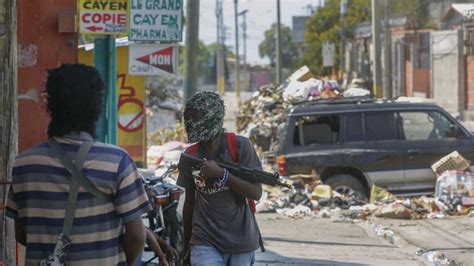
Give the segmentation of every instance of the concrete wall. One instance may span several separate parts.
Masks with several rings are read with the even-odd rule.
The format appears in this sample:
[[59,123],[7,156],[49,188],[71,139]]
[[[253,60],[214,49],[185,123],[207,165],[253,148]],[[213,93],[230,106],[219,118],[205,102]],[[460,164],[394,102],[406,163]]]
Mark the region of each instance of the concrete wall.
[[471,56],[467,56],[466,61],[466,76],[466,88],[467,94],[466,109],[471,110],[469,111],[474,111],[474,57],[472,54]]
[[77,43],[78,37],[73,28],[67,29],[60,29],[60,25],[67,25],[60,18],[69,18],[68,22],[73,22],[77,7],[77,0],[43,0],[39,1],[23,0],[17,0],[17,14],[18,24],[17,32],[18,40],[18,106],[19,128],[19,152],[23,150],[45,140],[49,118],[42,102],[41,93],[45,83],[48,69],[56,67],[63,63],[70,63],[77,62]]
[[463,36],[461,31],[457,30],[449,30],[445,31],[437,31],[431,33],[432,47],[431,53],[432,67],[431,87],[432,92],[431,94],[438,104],[445,108],[451,113],[455,115],[460,115],[465,108],[465,62],[463,52]]

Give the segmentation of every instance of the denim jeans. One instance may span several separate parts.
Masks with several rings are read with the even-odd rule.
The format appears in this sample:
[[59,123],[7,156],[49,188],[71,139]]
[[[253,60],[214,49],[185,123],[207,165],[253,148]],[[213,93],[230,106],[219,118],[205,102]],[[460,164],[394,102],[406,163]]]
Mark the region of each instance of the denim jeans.
[[216,250],[215,248],[206,246],[191,246],[191,265],[194,266],[250,266],[254,264],[255,256],[254,251],[246,253],[234,254],[223,254]]

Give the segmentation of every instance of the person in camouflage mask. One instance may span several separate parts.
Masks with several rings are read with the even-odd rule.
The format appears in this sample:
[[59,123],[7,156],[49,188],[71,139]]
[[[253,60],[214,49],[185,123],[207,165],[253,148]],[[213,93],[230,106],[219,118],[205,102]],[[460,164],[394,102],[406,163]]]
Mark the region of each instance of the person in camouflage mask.
[[[184,121],[189,143],[193,143],[203,141],[208,141],[213,140],[220,136],[224,131],[223,127],[225,112],[225,108],[224,103],[220,96],[216,93],[207,91],[198,92],[193,96],[192,96],[186,104],[184,112],[185,116],[185,121]],[[196,119],[186,119],[186,114],[192,111],[201,115]]]
[[254,252],[260,245],[261,236],[259,231],[257,222],[248,204],[249,200],[258,200],[262,195],[262,184],[250,182],[235,176],[226,169],[219,166],[215,160],[233,161],[245,167],[262,170],[262,166],[253,146],[249,139],[230,132],[224,132],[223,126],[225,111],[224,102],[218,94],[213,92],[198,92],[190,98],[185,107],[183,115],[189,143],[194,143],[186,149],[185,153],[203,159],[198,169],[179,171],[177,184],[186,190],[186,194],[183,209],[183,218],[185,250],[189,250],[190,256],[185,256],[185,266],[190,260],[191,266],[230,266],[253,265],[254,261]]

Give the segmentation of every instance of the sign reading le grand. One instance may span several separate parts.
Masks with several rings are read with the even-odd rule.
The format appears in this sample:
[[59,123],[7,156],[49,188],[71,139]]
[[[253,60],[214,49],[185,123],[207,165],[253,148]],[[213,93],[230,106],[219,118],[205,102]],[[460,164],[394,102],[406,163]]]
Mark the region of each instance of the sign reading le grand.
[[130,0],[130,26],[129,39],[136,41],[157,41],[174,42],[182,40],[183,0]]

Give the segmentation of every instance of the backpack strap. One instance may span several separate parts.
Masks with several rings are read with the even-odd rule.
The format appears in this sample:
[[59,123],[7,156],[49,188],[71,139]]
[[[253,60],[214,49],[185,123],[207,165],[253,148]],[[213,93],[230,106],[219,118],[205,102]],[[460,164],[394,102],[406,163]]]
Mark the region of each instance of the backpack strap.
[[194,144],[189,147],[188,148],[185,152],[187,154],[192,155],[190,156],[195,156],[197,152],[198,144],[196,143]]
[[229,132],[227,132],[225,133],[228,147],[227,147],[232,160],[236,163],[239,163],[238,152],[237,144],[236,141],[236,137],[235,133]]

